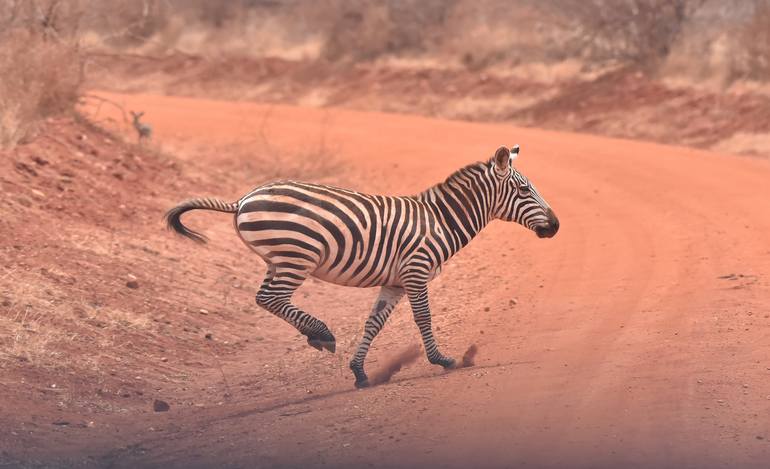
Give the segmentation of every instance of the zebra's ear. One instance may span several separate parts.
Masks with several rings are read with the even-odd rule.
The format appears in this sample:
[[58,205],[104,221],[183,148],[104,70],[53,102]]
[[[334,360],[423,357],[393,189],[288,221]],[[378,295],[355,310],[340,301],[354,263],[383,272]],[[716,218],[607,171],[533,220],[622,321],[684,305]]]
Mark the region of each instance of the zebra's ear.
[[511,157],[511,153],[509,149],[504,146],[500,146],[497,150],[494,157],[495,164],[499,170],[503,171],[507,171],[510,166]]
[[511,161],[515,160],[518,156],[520,148],[518,144],[516,144],[511,148],[510,153],[510,159]]

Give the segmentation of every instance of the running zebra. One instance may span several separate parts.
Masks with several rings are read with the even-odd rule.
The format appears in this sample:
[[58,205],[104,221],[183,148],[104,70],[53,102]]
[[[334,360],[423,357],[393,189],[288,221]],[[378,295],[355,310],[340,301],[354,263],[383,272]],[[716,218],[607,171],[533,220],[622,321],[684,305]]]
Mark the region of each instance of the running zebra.
[[204,236],[185,227],[180,220],[181,215],[190,210],[205,209],[235,214],[235,225],[242,240],[266,262],[267,274],[255,299],[258,305],[288,322],[307,338],[308,345],[335,353],[336,339],[324,322],[295,306],[291,301],[292,295],[309,275],[335,284],[358,287],[380,287],[379,295],[365,324],[363,337],[350,363],[358,387],[369,386],[363,364],[370,345],[401,298],[407,295],[430,363],[452,369],[456,360],[441,354],[433,336],[428,298],[428,282],[439,273],[441,265],[461,249],[493,219],[515,221],[533,231],[541,238],[550,238],[558,232],[559,222],[553,211],[528,180],[511,165],[520,150],[517,144],[511,150],[501,146],[489,161],[472,164],[457,171],[444,181],[415,196],[402,197],[371,195],[334,187],[291,181],[272,182],[258,187],[236,202],[228,203],[213,199],[191,199],[166,213],[168,228],[196,241],[205,242]]

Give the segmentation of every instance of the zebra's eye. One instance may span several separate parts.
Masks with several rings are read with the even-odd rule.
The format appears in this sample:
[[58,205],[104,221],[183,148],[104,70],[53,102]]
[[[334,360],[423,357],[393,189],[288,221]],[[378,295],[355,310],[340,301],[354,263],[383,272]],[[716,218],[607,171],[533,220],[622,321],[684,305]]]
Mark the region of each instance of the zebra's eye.
[[525,185],[519,185],[518,188],[519,192],[523,195],[527,195],[530,194],[531,191],[529,186]]

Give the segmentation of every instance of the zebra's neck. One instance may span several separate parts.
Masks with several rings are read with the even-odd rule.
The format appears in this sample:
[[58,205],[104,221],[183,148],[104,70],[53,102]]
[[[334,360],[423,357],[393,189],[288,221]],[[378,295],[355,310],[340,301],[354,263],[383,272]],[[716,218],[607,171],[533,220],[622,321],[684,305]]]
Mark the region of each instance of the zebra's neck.
[[481,162],[468,166],[457,171],[444,181],[424,191],[417,198],[428,206],[435,215],[443,231],[450,253],[450,257],[471,241],[491,220],[491,210],[493,181],[489,181],[489,174],[487,166]]

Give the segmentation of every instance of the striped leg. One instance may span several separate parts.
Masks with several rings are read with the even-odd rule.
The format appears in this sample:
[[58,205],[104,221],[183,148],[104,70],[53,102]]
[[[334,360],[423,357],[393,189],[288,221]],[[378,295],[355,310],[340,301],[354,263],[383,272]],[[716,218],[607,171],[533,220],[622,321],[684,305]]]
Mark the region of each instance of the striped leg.
[[368,378],[364,370],[364,361],[369,349],[371,343],[383,327],[396,305],[404,294],[404,290],[399,287],[388,287],[386,286],[381,288],[380,292],[370,315],[365,323],[363,339],[360,343],[356,352],[350,363],[350,367],[354,374],[356,379],[355,383],[356,387],[361,388],[369,386]]
[[333,353],[336,349],[335,337],[323,322],[293,305],[290,300],[294,292],[306,278],[306,272],[294,269],[284,270],[271,264],[268,268],[267,275],[255,299],[258,305],[294,326],[298,331],[306,336],[308,344],[319,350],[326,349]]
[[429,306],[427,284],[420,284],[413,286],[407,287],[407,294],[412,308],[415,321],[420,331],[423,341],[427,357],[430,363],[440,365],[446,368],[453,368],[455,364],[455,359],[442,355],[439,350],[433,335],[431,323],[431,315]]

